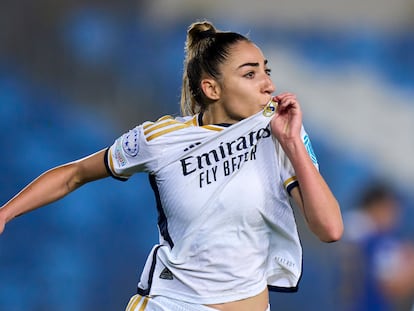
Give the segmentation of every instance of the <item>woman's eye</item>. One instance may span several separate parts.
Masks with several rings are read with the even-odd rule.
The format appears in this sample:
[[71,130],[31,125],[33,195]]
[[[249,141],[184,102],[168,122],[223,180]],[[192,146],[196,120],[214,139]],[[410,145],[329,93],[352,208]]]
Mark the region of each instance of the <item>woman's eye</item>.
[[244,75],[246,78],[253,78],[255,73],[252,71],[247,73]]

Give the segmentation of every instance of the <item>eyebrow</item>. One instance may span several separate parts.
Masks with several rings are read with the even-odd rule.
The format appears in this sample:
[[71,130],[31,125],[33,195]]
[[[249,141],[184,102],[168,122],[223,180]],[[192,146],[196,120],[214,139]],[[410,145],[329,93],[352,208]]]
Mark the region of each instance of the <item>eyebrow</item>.
[[[260,64],[258,62],[254,63],[252,62],[248,62],[250,63],[245,63],[239,66],[238,69],[245,67],[259,67]],[[266,66],[268,62],[268,61],[266,58],[264,61],[264,65]]]

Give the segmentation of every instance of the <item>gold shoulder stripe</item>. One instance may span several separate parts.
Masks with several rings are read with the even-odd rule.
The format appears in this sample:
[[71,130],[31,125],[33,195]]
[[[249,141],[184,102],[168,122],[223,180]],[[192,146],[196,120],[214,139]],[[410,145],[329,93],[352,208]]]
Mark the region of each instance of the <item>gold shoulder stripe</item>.
[[291,177],[284,182],[284,187],[286,188],[288,185],[297,180],[297,177],[295,176],[293,176]]
[[153,125],[154,123],[155,122],[146,121],[148,122],[144,122],[142,126],[144,130]]
[[165,115],[165,116],[159,118],[156,122],[148,121],[144,122],[142,125],[142,126],[144,130],[159,122],[160,122],[171,119],[173,120],[174,119],[173,117],[169,115]]
[[159,122],[169,119],[175,119],[170,115],[166,115],[162,117],[161,117],[156,121]]
[[185,124],[189,125],[190,126],[197,126],[197,119],[198,118],[194,117],[185,122]]
[[179,125],[169,128],[166,129],[158,132],[152,135],[147,137],[147,141],[150,141],[154,139],[167,133],[175,131],[181,129],[186,128],[189,126],[185,124],[180,124],[182,125]]
[[[184,124],[180,122],[175,120],[171,120],[169,121],[158,123],[158,122],[154,124],[150,127],[148,128],[144,131],[144,135],[147,135],[152,132],[161,128],[166,127],[170,125],[177,124]],[[186,127],[189,125],[185,125]]]
[[203,128],[215,131],[222,131],[223,129],[222,127],[211,125],[206,125],[201,127]]

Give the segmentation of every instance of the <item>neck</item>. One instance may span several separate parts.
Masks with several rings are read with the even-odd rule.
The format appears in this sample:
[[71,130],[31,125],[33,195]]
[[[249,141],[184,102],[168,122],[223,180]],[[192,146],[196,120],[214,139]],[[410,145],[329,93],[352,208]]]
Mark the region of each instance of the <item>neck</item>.
[[233,124],[239,121],[234,119],[230,116],[222,109],[214,109],[212,105],[208,107],[210,108],[205,110],[202,114],[202,121],[203,125],[216,124]]

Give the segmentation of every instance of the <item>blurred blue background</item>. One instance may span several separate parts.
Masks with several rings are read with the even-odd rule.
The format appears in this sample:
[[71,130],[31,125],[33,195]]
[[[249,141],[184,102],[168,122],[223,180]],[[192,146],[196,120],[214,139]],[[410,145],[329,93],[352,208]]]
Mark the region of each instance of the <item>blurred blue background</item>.
[[[345,211],[353,207],[357,192],[373,179],[387,180],[395,186],[403,202],[405,217],[400,231],[410,239],[414,238],[413,217],[414,163],[411,158],[414,151],[414,2],[401,0],[390,2],[369,0],[362,4],[353,0],[344,4],[334,1],[301,2],[297,1],[264,1],[260,3],[247,1],[212,1],[197,4],[191,1],[67,1],[59,2],[43,0],[34,2],[26,0],[17,2],[3,1],[0,12],[0,169],[0,204],[4,203],[34,178],[49,168],[83,157],[108,146],[125,131],[146,120],[152,120],[164,114],[178,114],[184,43],[187,27],[191,22],[205,18],[214,22],[218,28],[245,33],[261,47],[269,59],[273,79],[279,91],[291,91],[297,94],[303,106],[305,125],[312,139],[322,172]],[[89,184],[60,201],[10,222],[0,240],[0,310],[14,311],[27,310],[123,310],[130,296],[134,294],[140,271],[151,247],[158,239],[154,201],[146,176],[137,175],[125,183],[109,179]],[[298,218],[304,250],[304,270],[299,294],[271,294],[271,300],[278,310],[335,310],[338,284],[336,260],[338,244],[322,244],[315,239]]]

